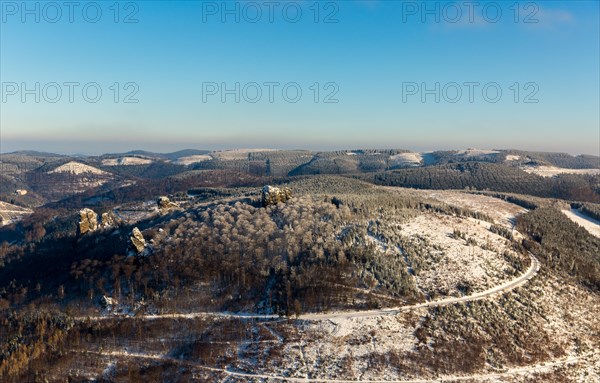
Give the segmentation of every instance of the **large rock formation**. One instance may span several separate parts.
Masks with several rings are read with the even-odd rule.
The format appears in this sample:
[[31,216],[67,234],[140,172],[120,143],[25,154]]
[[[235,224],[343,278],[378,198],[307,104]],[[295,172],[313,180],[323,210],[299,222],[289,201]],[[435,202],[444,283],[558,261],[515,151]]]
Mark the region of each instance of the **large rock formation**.
[[159,211],[164,211],[176,208],[179,208],[179,205],[173,202],[171,202],[169,198],[165,196],[162,196],[158,198],[157,202]]
[[79,232],[81,236],[89,232],[94,231],[98,229],[98,215],[92,210],[88,208],[83,208],[85,209],[80,210]]
[[271,205],[275,205],[281,202],[285,202],[292,198],[292,192],[290,188],[284,187],[278,188],[280,187],[274,187],[269,185],[265,185],[262,190],[262,205],[265,207]]
[[136,227],[131,231],[130,241],[131,245],[137,253],[138,255],[144,252],[144,251],[146,247],[146,242],[142,234],[139,229]]

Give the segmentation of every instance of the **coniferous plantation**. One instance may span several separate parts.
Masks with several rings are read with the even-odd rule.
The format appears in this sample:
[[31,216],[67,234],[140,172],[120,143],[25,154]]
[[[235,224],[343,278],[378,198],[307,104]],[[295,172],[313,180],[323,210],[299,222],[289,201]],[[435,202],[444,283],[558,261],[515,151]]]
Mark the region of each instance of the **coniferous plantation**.
[[[0,373],[5,382],[70,381],[281,381],[299,379],[323,381],[478,379],[509,381],[591,381],[598,377],[600,246],[597,220],[599,191],[597,168],[587,167],[588,174],[569,174],[571,168],[557,168],[563,173],[549,178],[524,171],[525,166],[495,157],[492,161],[439,154],[429,162],[392,169],[389,162],[406,150],[376,152],[384,166],[376,167],[369,151],[319,153],[278,151],[254,152],[250,155],[222,152],[206,162],[177,166],[177,154],[124,154],[78,159],[35,153],[17,153],[3,157],[7,177],[17,180],[33,179],[26,195],[3,193],[0,263],[1,348]],[[559,164],[579,166],[582,162],[551,154],[536,154],[536,161],[557,161],[535,166]],[[47,173],[57,168],[63,183],[55,189],[43,187]],[[111,165],[119,159],[129,157],[148,160],[144,165]],[[352,158],[351,172],[334,166],[342,154]],[[86,170],[81,174],[59,171],[66,165]],[[318,163],[319,173],[308,174]]]

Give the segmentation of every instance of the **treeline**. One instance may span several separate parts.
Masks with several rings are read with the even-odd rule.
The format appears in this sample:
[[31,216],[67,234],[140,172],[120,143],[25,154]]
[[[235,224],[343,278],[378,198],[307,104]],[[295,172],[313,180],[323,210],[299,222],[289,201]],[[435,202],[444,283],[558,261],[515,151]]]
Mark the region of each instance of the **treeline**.
[[149,164],[133,165],[97,166],[102,169],[122,176],[156,180],[175,175],[183,172],[187,170],[185,166],[179,165],[164,161],[156,161]]
[[316,154],[311,161],[301,165],[294,169],[289,173],[292,176],[299,175],[334,174],[347,174],[364,172],[368,173],[382,171],[386,170],[389,167],[390,157],[396,154],[409,152],[405,150],[393,150],[362,150],[344,151],[322,152]]
[[532,210],[542,206],[547,206],[549,202],[542,199],[542,198],[530,196],[508,193],[486,192],[478,192],[477,194],[487,195],[492,197],[501,199],[506,201],[517,205],[529,210]]
[[596,220],[600,221],[600,204],[586,203],[573,203],[571,204],[572,208],[578,209],[584,214]]
[[523,162],[527,156],[532,162],[540,164],[547,164],[562,168],[579,169],[600,168],[600,157],[589,155],[581,155],[575,156],[565,153],[538,152],[515,150],[506,150],[505,153],[511,155],[516,155],[522,157]]
[[502,163],[505,158],[505,154],[500,152],[496,153],[470,155],[461,153],[455,150],[449,151],[435,151],[426,155],[426,165],[442,165],[474,161],[490,163]]
[[186,192],[198,188],[225,188],[252,186],[257,187],[263,185],[265,181],[263,177],[257,177],[229,170],[215,170],[213,171],[187,172],[163,179],[151,180],[139,180],[128,186],[117,187],[104,191],[88,191],[45,205],[49,208],[68,208],[79,209],[85,206],[101,208],[107,208],[126,203],[153,200],[159,196]]
[[546,178],[525,172],[519,169],[496,164],[487,164],[476,162],[397,170],[369,175],[361,175],[357,177],[382,185],[429,189],[462,189],[489,190],[533,195],[540,197],[546,197],[593,202],[600,202],[600,195],[596,187],[598,180],[598,176],[562,175],[551,178]]
[[311,152],[303,150],[287,150],[285,151],[252,152],[248,154],[248,161],[255,164],[263,163],[265,168],[265,174],[268,176],[274,176],[276,177],[287,176],[291,171],[299,166],[308,162],[313,158],[313,154]]
[[519,217],[517,226],[518,230],[529,235],[531,239],[524,241],[524,246],[530,251],[545,261],[548,266],[555,270],[572,276],[579,282],[595,291],[600,291],[600,239],[593,236],[585,229],[573,222],[561,212],[553,208],[545,207],[531,211]]

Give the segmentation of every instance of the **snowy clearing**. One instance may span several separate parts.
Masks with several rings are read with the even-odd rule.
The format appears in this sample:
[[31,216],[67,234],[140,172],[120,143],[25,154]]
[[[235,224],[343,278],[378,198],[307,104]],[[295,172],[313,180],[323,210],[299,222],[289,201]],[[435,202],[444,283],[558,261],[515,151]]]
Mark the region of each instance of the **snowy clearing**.
[[[395,187],[383,187],[385,190],[403,192],[401,193],[422,197],[431,198],[447,204],[453,206],[464,208],[487,215],[493,219],[495,224],[499,224],[512,229],[517,216],[527,212],[527,210],[515,204],[505,201],[501,199],[483,195],[459,191],[447,190],[408,189]],[[514,233],[518,238],[518,233]]]
[[600,222],[589,217],[585,215],[575,208],[570,210],[562,210],[563,213],[574,222],[586,229],[589,233],[599,238],[600,238]]
[[33,210],[8,203],[0,201],[0,226],[6,225],[17,221],[24,215],[32,214]]
[[[517,271],[503,258],[502,253],[508,252],[519,258],[517,254],[512,251],[512,244],[504,238],[489,231],[490,224],[484,221],[434,214],[423,214],[402,225],[402,234],[413,242],[425,247],[427,251],[422,260],[421,270],[416,274],[416,283],[419,290],[427,296],[461,296],[461,286],[467,286],[473,291],[481,291],[492,287],[512,278]],[[464,238],[457,238],[453,235],[456,230],[464,234]]]
[[520,168],[526,172],[531,174],[535,174],[544,177],[553,177],[562,174],[576,174],[583,175],[587,174],[594,175],[600,175],[600,169],[572,169],[562,168],[551,166],[524,166]]
[[133,157],[121,157],[119,158],[114,158],[106,159],[102,160],[102,165],[107,166],[132,165],[144,165],[149,164],[153,162],[153,160],[147,158]]
[[457,156],[458,155],[466,157],[478,157],[501,153],[498,151],[494,150],[478,149],[470,148],[465,150],[460,150],[457,152]]
[[249,153],[266,152],[270,152],[277,151],[277,149],[257,148],[259,149],[243,148],[239,148],[241,149],[236,149],[220,151],[212,152],[211,155],[220,159],[225,160],[243,159],[247,158]]
[[174,161],[175,164],[180,165],[189,165],[200,162],[212,160],[214,158],[209,155],[193,155],[189,156],[181,157]]
[[485,214],[493,218],[495,223],[500,224],[508,228],[513,228],[517,216],[526,213],[527,210],[515,204],[505,201],[501,199],[483,195],[474,194],[455,191],[424,191],[427,197],[433,198],[451,205],[469,209],[473,211]]
[[413,166],[419,166],[422,162],[422,156],[420,153],[416,153],[412,152],[413,153],[402,153],[390,156],[389,159],[389,166],[398,166],[402,167]]

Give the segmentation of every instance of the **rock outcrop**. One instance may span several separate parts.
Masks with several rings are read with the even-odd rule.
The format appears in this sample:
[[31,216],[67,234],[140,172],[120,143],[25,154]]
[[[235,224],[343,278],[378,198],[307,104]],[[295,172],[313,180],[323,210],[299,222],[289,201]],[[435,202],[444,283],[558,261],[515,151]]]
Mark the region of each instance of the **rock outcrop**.
[[101,225],[103,228],[107,228],[114,227],[118,225],[118,219],[112,211],[108,212],[102,213],[101,218]]
[[284,187],[274,187],[269,185],[265,185],[262,190],[262,206],[267,207],[265,206],[275,205],[281,202],[285,202],[292,198],[292,192],[290,188]]
[[164,211],[172,209],[179,208],[178,204],[171,201],[170,200],[167,196],[162,196],[158,198],[157,202],[159,211]]
[[139,229],[136,227],[131,231],[130,241],[131,245],[138,255],[139,255],[145,251],[146,247],[146,242],[142,234]]
[[102,307],[107,308],[111,308],[116,305],[118,305],[118,301],[115,299],[111,297],[108,297],[104,295],[100,298],[100,303]]
[[92,210],[88,208],[83,208],[85,209],[80,210],[79,232],[81,236],[82,235],[97,230],[99,226],[98,223],[98,215]]

